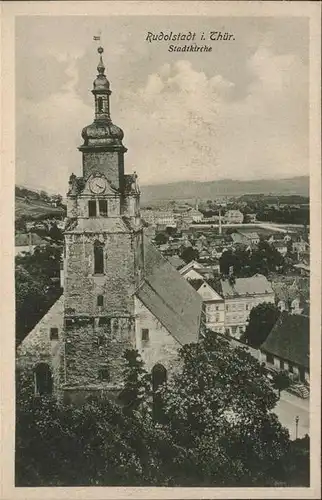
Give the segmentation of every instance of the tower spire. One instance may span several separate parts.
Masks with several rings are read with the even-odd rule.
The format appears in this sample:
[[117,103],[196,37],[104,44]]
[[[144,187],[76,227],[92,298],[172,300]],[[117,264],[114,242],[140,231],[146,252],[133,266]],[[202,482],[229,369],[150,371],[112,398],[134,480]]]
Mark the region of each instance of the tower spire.
[[99,60],[97,68],[98,73],[96,78],[93,83],[93,88],[92,92],[94,96],[95,100],[95,120],[102,121],[110,121],[110,108],[109,97],[111,93],[110,88],[110,84],[105,74],[105,67],[102,56],[104,50],[102,46],[99,46],[97,50],[99,55]]
[[105,69],[104,63],[103,62],[102,55],[104,51],[103,47],[99,46],[97,50],[97,51],[100,55],[100,57],[99,62],[97,68],[99,76],[100,75],[104,75]]

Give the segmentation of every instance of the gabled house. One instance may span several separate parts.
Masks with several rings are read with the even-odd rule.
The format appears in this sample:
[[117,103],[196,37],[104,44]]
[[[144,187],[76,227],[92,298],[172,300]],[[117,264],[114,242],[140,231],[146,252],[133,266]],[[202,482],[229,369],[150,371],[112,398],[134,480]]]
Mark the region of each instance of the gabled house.
[[257,232],[249,232],[237,231],[233,233],[232,232],[231,237],[234,243],[241,243],[247,245],[253,244],[256,245],[260,242],[260,238]]
[[199,263],[193,260],[187,264],[179,270],[180,273],[185,279],[190,280],[202,280],[204,279],[202,275],[198,272],[203,268],[202,264]]
[[275,249],[283,256],[285,256],[286,255],[288,251],[287,244],[288,243],[283,240],[281,241],[274,241],[272,244]]
[[309,382],[309,317],[302,315],[289,315],[284,311],[276,323],[265,341],[261,346],[261,360],[265,363],[267,367],[277,370],[284,370],[288,372],[292,379]]
[[215,290],[215,286],[213,280],[209,280],[207,281],[198,279],[196,280],[189,280],[190,283],[197,292],[198,292],[202,299],[204,307],[205,317],[205,326],[209,329],[219,333],[225,333],[225,317],[224,300],[219,293]]

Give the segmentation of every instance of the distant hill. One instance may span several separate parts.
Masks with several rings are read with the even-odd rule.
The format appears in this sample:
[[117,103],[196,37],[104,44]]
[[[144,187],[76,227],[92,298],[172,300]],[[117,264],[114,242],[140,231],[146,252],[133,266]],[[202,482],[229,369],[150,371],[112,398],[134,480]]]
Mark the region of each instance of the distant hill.
[[46,197],[46,193],[31,190],[31,189],[20,186],[16,186],[15,191],[15,219],[17,220],[23,218],[27,220],[48,218],[55,217],[63,217],[65,213],[64,207],[58,206],[57,207],[53,206],[50,200],[50,197]]
[[184,199],[184,200],[195,199],[206,200],[221,196],[241,196],[247,194],[299,195],[304,196],[309,196],[309,176],[302,176],[279,180],[269,179],[244,181],[234,180],[223,180],[204,182],[187,181],[168,184],[141,186],[142,193],[141,198],[143,203],[159,200],[163,200]]

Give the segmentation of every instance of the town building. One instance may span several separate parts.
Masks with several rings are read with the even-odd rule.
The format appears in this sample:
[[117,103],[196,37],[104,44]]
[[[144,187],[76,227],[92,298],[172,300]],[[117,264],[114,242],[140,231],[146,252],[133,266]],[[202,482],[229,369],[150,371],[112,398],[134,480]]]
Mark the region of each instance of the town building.
[[273,247],[284,257],[285,257],[288,251],[287,242],[284,240],[280,241],[274,241],[272,244]]
[[240,231],[238,230],[231,234],[231,237],[233,241],[233,243],[240,243],[246,245],[256,245],[260,242],[260,238],[257,232],[252,232]]
[[302,254],[306,252],[309,247],[309,244],[300,236],[299,236],[295,238],[295,239],[292,243],[292,251],[298,254]]
[[224,219],[225,223],[230,224],[240,224],[242,223],[244,218],[243,213],[238,210],[229,210],[225,212]]
[[123,387],[124,351],[133,348],[139,351],[147,369],[156,377],[161,373],[163,380],[175,370],[178,349],[184,344],[198,341],[202,314],[202,298],[146,238],[140,214],[140,193],[137,174],[124,174],[124,156],[127,150],[123,144],[123,131],[112,122],[110,114],[110,84],[106,76],[100,46],[99,55],[98,74],[93,84],[95,121],[82,130],[83,143],[79,148],[82,154],[82,176],[70,175],[67,199],[67,219],[64,234],[65,241],[64,258],[64,293],[23,341],[17,352],[18,373],[37,395],[52,394],[59,400],[81,402],[89,395],[95,394],[117,399]]
[[204,306],[205,320],[205,324],[206,328],[218,333],[225,333],[225,309],[224,300],[215,290],[213,286],[211,286],[212,282],[211,280],[205,281],[202,279],[190,279],[189,281],[192,286],[199,294],[202,298]]
[[239,338],[245,330],[251,309],[261,303],[274,303],[275,299],[274,292],[270,283],[264,275],[257,274],[248,278],[240,278],[222,279],[221,284],[222,296],[225,302],[225,333]]
[[293,380],[298,380],[302,382],[309,382],[309,317],[302,315],[290,315],[284,311],[280,317],[263,344],[260,346],[261,354],[261,360],[265,363],[267,367],[280,371],[287,371]]

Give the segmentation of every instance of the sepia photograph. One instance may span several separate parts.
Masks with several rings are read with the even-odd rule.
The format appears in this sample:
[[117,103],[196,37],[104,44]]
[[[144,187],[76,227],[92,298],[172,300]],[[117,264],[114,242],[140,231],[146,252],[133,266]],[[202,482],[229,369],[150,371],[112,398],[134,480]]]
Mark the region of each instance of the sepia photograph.
[[312,27],[310,15],[292,15],[291,1],[281,16],[262,11],[234,16],[212,10],[203,15],[179,2],[174,16],[167,1],[155,15],[149,2],[123,2],[133,9],[116,15],[112,2],[100,2],[101,8],[81,16],[72,8],[66,16],[55,9],[51,15],[35,11],[13,17],[14,168],[12,189],[13,279],[13,390],[14,489],[53,488],[87,487],[137,487],[237,489],[268,491],[280,488],[289,499],[288,489],[298,488],[304,498],[312,498],[312,467],[313,445],[318,445],[319,433],[312,426],[312,411],[319,414],[319,365],[320,326],[319,285],[313,289],[312,279],[319,282],[317,255],[320,247],[313,219],[319,206],[319,180],[313,182],[312,140]]

